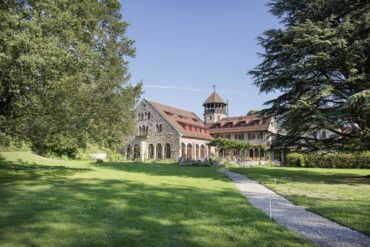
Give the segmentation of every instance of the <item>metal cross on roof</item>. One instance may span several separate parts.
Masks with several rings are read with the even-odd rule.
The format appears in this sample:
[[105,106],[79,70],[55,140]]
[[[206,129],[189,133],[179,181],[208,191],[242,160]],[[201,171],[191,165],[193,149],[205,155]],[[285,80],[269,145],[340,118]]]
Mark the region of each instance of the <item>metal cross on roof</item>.
[[213,87],[215,93],[216,84],[215,84],[211,87]]

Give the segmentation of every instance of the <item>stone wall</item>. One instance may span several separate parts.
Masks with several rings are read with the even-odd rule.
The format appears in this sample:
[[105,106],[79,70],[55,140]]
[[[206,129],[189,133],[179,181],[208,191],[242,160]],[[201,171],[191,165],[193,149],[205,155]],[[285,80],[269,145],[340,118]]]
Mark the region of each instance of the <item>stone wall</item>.
[[[179,141],[180,135],[162,116],[148,101],[144,100],[143,99],[136,109],[136,124],[135,133],[126,144],[126,154],[127,152],[127,147],[131,145],[131,152],[126,156],[129,160],[134,158],[144,160],[153,159],[170,159],[177,160],[179,157]],[[140,146],[140,157],[135,157],[133,147],[136,145]],[[166,143],[170,148],[170,153],[169,158],[166,155]],[[139,131],[142,126],[148,129],[147,134]],[[144,119],[140,118],[142,113],[144,115]],[[161,131],[157,128],[161,125]]]

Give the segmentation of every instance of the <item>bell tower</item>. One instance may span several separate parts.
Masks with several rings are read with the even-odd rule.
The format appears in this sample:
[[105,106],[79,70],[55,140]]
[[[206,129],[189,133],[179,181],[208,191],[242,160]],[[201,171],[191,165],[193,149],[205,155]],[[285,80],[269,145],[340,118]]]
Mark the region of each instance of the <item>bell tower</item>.
[[215,91],[216,85],[213,85],[213,92],[207,99],[203,104],[204,108],[204,120],[205,124],[209,124],[214,123],[223,118],[226,118],[228,115],[228,104],[224,102],[220,95]]

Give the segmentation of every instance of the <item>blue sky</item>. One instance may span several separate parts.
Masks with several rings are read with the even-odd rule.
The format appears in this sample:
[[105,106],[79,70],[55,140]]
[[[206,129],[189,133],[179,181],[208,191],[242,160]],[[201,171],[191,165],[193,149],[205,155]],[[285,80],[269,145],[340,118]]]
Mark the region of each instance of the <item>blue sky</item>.
[[127,33],[130,39],[136,40],[135,46],[137,50],[136,58],[130,60],[131,83],[135,84],[142,79],[144,86],[144,98],[194,112],[202,118],[203,109],[202,104],[213,90],[212,85],[217,84],[216,89],[225,101],[229,101],[230,116],[244,115],[251,109],[262,109],[265,101],[277,96],[273,94],[260,94],[258,88],[253,85],[253,79],[246,73],[262,61],[257,52],[263,52],[256,39],[264,30],[279,27],[279,20],[268,12],[267,1],[263,0],[121,0],[123,19],[129,22],[130,26]]

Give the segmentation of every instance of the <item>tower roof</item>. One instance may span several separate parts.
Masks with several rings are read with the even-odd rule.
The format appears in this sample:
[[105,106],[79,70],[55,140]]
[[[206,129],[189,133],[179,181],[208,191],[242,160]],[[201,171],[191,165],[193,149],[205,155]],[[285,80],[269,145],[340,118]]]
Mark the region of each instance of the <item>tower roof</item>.
[[206,104],[210,104],[217,103],[226,104],[217,92],[214,91],[207,99],[203,104],[203,106],[208,105]]

